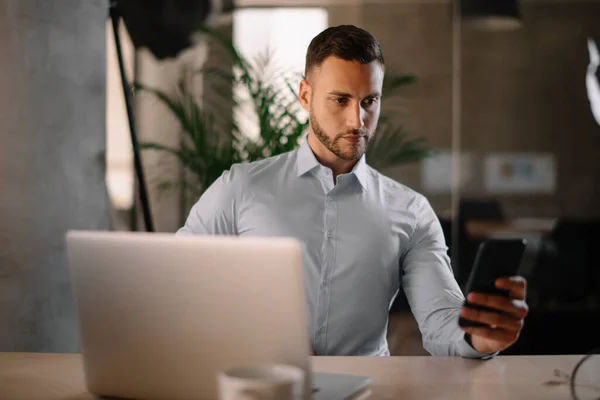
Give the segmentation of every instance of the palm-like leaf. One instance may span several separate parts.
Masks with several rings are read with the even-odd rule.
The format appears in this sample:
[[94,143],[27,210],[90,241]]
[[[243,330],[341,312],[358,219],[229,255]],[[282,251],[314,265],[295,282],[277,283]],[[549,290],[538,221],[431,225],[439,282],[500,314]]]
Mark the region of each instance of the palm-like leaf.
[[409,75],[411,74],[397,76],[388,74],[384,76],[383,87],[382,94],[384,98],[390,96],[396,95],[398,90],[403,88],[408,85],[415,83],[417,79],[414,75]]
[[370,165],[374,168],[378,169],[419,161],[432,155],[436,152],[429,147],[427,140],[421,138],[411,139],[402,127],[393,124],[387,121],[382,122],[379,125],[378,131],[368,149],[366,155]]
[[[180,81],[178,85],[177,95],[170,95],[163,91],[137,83],[133,87],[138,91],[148,92],[168,108],[179,122],[183,136],[180,147],[176,149],[157,143],[141,143],[140,148],[148,150],[164,151],[176,157],[183,168],[191,173],[193,182],[203,190],[214,181],[216,168],[221,171],[229,167],[233,158],[232,150],[222,144],[223,140],[215,140],[220,134],[214,124],[214,117],[200,109],[193,93]],[[159,185],[161,189],[177,187],[175,185],[168,185],[165,181]],[[189,182],[180,182],[181,186],[190,187]]]

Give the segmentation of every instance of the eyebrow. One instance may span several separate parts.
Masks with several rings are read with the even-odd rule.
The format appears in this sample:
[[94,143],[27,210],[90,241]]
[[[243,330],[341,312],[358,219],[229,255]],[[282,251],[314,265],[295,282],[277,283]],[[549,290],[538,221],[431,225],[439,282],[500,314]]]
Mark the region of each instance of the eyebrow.
[[[331,95],[348,98],[350,98],[355,97],[351,95],[351,94],[343,92],[337,91],[332,91],[327,94]],[[374,92],[366,96],[365,97],[365,98],[374,97],[379,97],[382,95],[378,92]]]

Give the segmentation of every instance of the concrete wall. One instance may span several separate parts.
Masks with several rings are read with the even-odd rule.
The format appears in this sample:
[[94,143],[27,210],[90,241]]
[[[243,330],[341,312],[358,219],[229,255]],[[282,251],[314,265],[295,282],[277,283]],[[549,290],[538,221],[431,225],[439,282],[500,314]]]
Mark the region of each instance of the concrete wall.
[[[462,149],[473,154],[476,161],[488,152],[547,152],[556,155],[558,171],[558,186],[554,195],[504,195],[499,197],[508,214],[519,217],[541,217],[561,215],[580,216],[600,216],[600,131],[592,116],[585,88],[585,74],[588,61],[586,37],[590,36],[600,40],[600,3],[596,1],[522,1],[524,28],[514,32],[484,33],[463,29],[462,131],[461,135]],[[420,81],[406,92],[407,100],[398,117],[410,133],[428,138],[435,147],[451,148],[452,100],[452,40],[449,2],[368,2],[370,4],[328,7],[331,25],[354,23],[370,31],[381,41],[389,70],[414,73]],[[396,179],[422,192],[419,164],[383,171]],[[481,164],[476,162],[473,171],[473,182],[465,188],[464,195],[471,197],[489,197],[481,185]],[[439,213],[450,209],[450,195],[435,195],[425,192]]]
[[0,351],[27,351],[68,352],[77,351],[79,347],[64,244],[64,235],[67,229],[108,229],[108,205],[104,178],[105,122],[105,38],[106,2],[101,0],[80,1],[3,0],[0,11]]

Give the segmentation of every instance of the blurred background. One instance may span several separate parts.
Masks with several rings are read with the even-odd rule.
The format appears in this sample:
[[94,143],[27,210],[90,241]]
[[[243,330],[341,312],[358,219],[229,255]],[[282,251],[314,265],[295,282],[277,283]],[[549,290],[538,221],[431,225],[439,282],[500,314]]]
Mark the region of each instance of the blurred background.
[[[308,119],[294,97],[303,72],[305,52],[311,39],[326,27],[351,23],[369,31],[380,41],[387,65],[381,125],[366,159],[375,169],[424,194],[433,205],[444,230],[456,278],[463,289],[480,242],[491,237],[524,237],[529,243],[520,271],[528,279],[530,312],[521,338],[506,354],[554,354],[585,353],[600,344],[600,263],[595,246],[600,245],[600,88],[599,84],[600,0],[236,0],[124,0],[112,3],[113,21],[109,16],[109,2],[3,0],[0,4],[0,290],[0,351],[77,351],[78,346],[63,237],[67,229],[92,229],[175,232],[184,222],[191,206],[209,185],[234,162],[249,162],[294,149],[303,139]],[[388,338],[392,355],[423,355],[420,334],[401,290],[391,310]],[[139,142],[140,169],[136,169],[132,133]]]

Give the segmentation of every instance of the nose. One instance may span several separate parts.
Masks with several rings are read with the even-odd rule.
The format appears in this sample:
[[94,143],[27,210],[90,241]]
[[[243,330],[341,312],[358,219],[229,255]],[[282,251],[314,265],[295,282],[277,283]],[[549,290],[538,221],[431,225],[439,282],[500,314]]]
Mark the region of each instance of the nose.
[[349,129],[356,130],[362,129],[364,126],[364,122],[365,112],[362,106],[358,103],[354,103],[354,104],[347,108],[347,126]]

